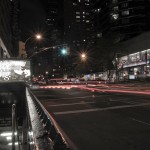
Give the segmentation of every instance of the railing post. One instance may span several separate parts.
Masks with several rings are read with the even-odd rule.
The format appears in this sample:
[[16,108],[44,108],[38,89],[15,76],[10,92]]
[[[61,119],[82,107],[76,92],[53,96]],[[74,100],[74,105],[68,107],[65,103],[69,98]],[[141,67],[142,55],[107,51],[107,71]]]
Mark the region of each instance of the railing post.
[[15,150],[15,124],[16,116],[15,111],[16,105],[14,103],[12,106],[12,150]]

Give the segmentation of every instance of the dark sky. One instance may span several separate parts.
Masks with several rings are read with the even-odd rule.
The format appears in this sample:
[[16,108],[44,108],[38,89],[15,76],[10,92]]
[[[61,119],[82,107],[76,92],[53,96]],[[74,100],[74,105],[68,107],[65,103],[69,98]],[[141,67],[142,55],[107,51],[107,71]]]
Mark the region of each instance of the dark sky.
[[44,6],[42,3],[42,0],[19,0],[21,1],[20,4],[20,22],[21,36],[22,40],[23,40],[35,33],[39,32],[43,32],[42,31],[44,27],[46,16]]

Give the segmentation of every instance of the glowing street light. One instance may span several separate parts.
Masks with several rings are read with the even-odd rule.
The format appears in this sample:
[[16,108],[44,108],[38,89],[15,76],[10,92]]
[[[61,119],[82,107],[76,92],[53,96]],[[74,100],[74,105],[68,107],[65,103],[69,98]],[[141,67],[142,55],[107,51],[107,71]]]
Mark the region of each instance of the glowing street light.
[[25,46],[27,42],[32,38],[34,38],[38,40],[42,39],[42,35],[40,34],[36,34],[31,36],[25,40],[24,44]]
[[82,61],[84,61],[88,58],[87,57],[86,53],[81,53],[81,55],[80,56]]
[[37,39],[41,39],[43,37],[39,34],[38,34],[35,36]]

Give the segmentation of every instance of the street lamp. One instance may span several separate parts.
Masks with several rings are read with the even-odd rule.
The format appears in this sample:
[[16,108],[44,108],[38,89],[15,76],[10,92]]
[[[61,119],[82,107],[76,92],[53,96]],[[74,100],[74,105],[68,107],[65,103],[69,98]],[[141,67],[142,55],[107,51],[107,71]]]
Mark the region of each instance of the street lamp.
[[82,61],[84,61],[88,58],[87,57],[86,53],[81,53],[80,56]]
[[26,43],[32,38],[34,38],[38,40],[42,39],[42,35],[40,34],[36,34],[31,36],[25,40],[24,44],[26,47]]

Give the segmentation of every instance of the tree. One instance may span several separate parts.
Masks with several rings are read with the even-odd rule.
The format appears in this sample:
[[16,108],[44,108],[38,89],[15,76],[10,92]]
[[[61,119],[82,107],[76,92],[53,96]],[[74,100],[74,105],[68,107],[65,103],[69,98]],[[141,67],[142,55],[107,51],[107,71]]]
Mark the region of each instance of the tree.
[[98,62],[97,65],[104,65],[100,68],[103,68],[103,70],[107,69],[108,70],[113,69],[113,67],[114,67],[112,62],[115,56],[116,50],[117,45],[119,41],[119,35],[117,34],[107,34],[107,35],[98,39],[97,39],[94,53],[93,54],[93,58],[96,58],[94,59],[99,60],[99,64]]

